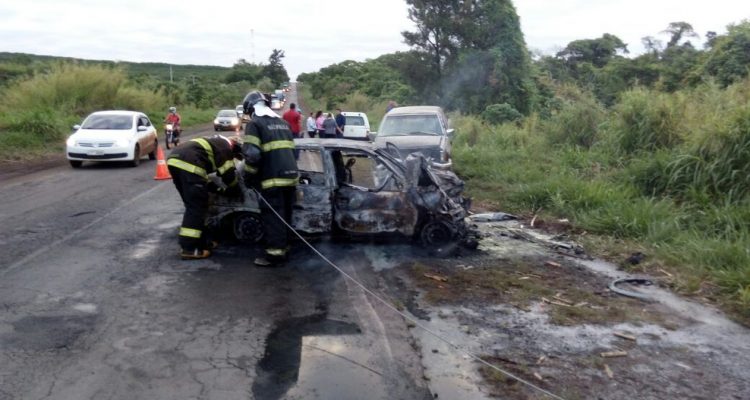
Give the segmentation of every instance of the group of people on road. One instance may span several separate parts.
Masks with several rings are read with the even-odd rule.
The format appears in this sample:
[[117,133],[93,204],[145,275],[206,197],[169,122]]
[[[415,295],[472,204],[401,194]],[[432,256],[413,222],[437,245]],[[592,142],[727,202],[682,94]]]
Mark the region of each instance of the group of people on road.
[[[280,265],[286,260],[289,249],[288,237],[298,176],[294,139],[301,134],[301,117],[293,103],[282,120],[270,107],[271,97],[258,91],[252,91],[245,96],[243,103],[244,113],[252,116],[246,125],[244,138],[237,136],[229,138],[219,135],[191,140],[173,150],[167,161],[167,166],[185,206],[185,210],[178,236],[182,258],[187,260],[208,258],[217,244],[205,227],[210,192],[232,197],[241,196],[239,178],[243,179],[246,187],[254,189],[258,193],[264,232],[263,238],[264,254],[253,261],[258,266]],[[244,160],[245,166],[241,177],[237,175],[234,159]],[[208,177],[212,172],[222,179],[223,187],[213,183]]]
[[311,138],[317,137],[322,138],[343,138],[346,121],[341,109],[337,107],[335,117],[330,113],[324,113],[319,110],[313,115],[311,111],[306,121],[307,136]]

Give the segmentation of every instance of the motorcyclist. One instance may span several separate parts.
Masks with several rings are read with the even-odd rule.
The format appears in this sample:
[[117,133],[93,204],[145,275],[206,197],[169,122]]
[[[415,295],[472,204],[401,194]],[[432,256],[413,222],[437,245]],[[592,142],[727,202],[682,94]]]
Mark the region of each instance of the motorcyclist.
[[[168,168],[174,183],[185,205],[185,210],[179,233],[178,240],[182,250],[181,255],[182,259],[202,259],[210,256],[213,244],[205,226],[205,218],[208,210],[209,192],[224,194],[228,196],[237,196],[240,192],[233,159],[241,159],[241,141],[239,137],[228,138],[220,135],[210,137],[198,138],[188,141],[171,152],[167,161]],[[210,173],[216,173],[227,189],[221,189],[208,178]]]
[[164,123],[172,124],[173,128],[173,132],[175,143],[178,141],[179,136],[181,132],[181,118],[177,111],[175,106],[170,107],[167,115],[164,120]]
[[[298,171],[294,153],[295,146],[289,125],[270,109],[270,97],[258,91],[252,91],[246,95],[243,104],[245,114],[251,115],[251,119],[246,125],[242,152],[245,159],[245,183],[259,191],[265,200],[261,202],[261,217],[265,231],[264,238],[265,256],[256,258],[254,263],[259,266],[272,266],[281,264],[286,260],[288,251],[288,231],[284,222],[291,225],[292,215],[292,208],[295,198],[295,188],[298,182]],[[285,220],[280,222],[273,210]]]

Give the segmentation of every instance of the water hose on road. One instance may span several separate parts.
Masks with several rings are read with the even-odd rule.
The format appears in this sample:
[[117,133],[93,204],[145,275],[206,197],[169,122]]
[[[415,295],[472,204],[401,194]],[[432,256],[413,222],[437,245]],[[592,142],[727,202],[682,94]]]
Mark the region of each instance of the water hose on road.
[[281,216],[266,200],[259,191],[253,188],[258,197],[288,229],[317,255],[346,278],[362,289],[366,293],[386,307],[437,339],[441,341],[457,351],[463,353],[478,362],[504,375],[537,391],[557,400],[566,400],[555,394],[509,372],[485,360],[479,356],[461,347],[425,326],[413,317],[401,311],[369,289],[363,284],[358,281],[334,263],[313,246],[298,232],[284,220]]

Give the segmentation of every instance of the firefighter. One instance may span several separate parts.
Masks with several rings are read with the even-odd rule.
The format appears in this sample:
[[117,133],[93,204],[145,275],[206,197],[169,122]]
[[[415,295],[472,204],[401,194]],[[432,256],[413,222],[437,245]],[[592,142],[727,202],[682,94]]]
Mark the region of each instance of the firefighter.
[[[174,183],[185,205],[185,210],[179,233],[178,240],[181,247],[181,259],[201,259],[209,257],[215,244],[206,232],[205,221],[208,206],[209,192],[219,193],[230,196],[235,196],[239,195],[238,177],[235,171],[234,158],[241,158],[241,143],[238,137],[228,138],[220,135],[216,136],[193,139],[175,148],[171,153],[167,161],[168,168]],[[222,189],[210,180],[208,174],[215,173],[220,177],[227,189]]]
[[253,91],[247,94],[243,102],[244,112],[252,117],[246,125],[242,152],[245,159],[245,181],[247,185],[259,190],[266,202],[261,201],[261,217],[264,228],[264,255],[255,259],[254,263],[259,266],[278,266],[286,260],[288,251],[288,229],[269,207],[269,205],[282,217],[287,224],[291,224],[293,202],[295,198],[295,188],[298,181],[298,172],[294,152],[295,146],[292,133],[287,123],[271,110],[269,97],[258,91]]

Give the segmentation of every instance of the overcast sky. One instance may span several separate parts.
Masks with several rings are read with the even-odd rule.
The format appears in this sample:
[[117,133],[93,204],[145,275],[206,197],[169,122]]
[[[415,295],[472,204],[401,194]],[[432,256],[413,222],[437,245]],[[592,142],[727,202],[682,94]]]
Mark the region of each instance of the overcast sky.
[[[0,4],[0,51],[111,60],[230,66],[240,58],[265,63],[273,48],[284,49],[286,56],[284,63],[293,80],[299,73],[316,71],[322,67],[348,59],[360,61],[407,48],[399,32],[414,28],[407,16],[407,7],[404,0],[353,0],[197,1],[131,0],[123,1],[101,0],[3,0]],[[726,25],[750,18],[750,0],[555,0],[515,0],[527,44],[533,50],[551,54],[573,40],[598,37],[607,32],[620,37],[634,54],[641,52],[640,38],[651,35],[666,41],[666,36],[659,34],[673,21],[688,21],[702,37],[695,43],[702,43],[706,31],[726,32]]]

